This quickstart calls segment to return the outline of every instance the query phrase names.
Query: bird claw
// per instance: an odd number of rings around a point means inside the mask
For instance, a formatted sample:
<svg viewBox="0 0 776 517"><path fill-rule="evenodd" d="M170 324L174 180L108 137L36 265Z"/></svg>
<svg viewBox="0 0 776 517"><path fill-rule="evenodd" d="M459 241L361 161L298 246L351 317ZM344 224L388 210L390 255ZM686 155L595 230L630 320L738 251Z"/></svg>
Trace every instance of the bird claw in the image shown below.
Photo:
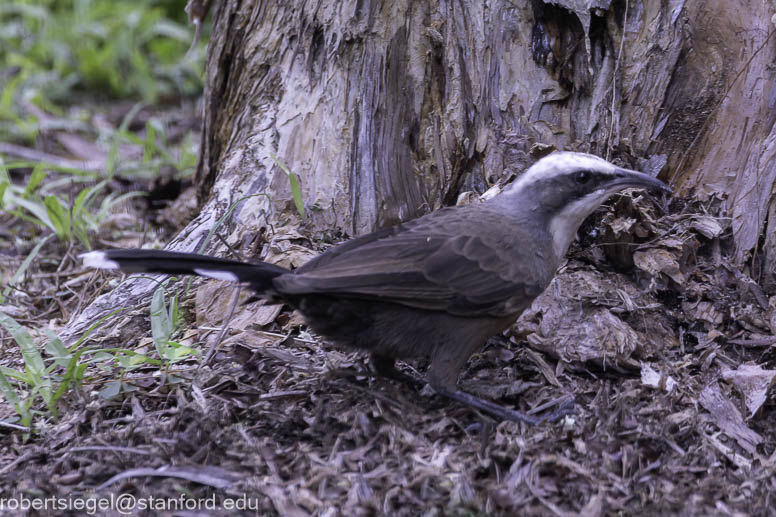
<svg viewBox="0 0 776 517"><path fill-rule="evenodd" d="M574 399L570 394L533 409L530 413L538 413L548 408L558 405L561 406L551 413L542 415L529 414L508 408L491 401L477 397L469 393L459 390L440 387L433 388L439 394L480 411L498 419L525 423L531 425L537 425L547 421L554 423L569 414L573 413ZM418 387L422 386L424 383L396 369L394 359L378 355L372 354L370 361L371 367L375 373L381 376Z"/></svg>
<svg viewBox="0 0 776 517"><path fill-rule="evenodd" d="M547 421L551 423L554 423L566 416L574 413L575 401L573 396L567 395L555 401L548 405L546 405L540 409L545 409L559 403L560 407L554 411L541 417L541 421Z"/></svg>
<svg viewBox="0 0 776 517"><path fill-rule="evenodd" d="M554 423L566 416L574 413L574 399L571 395L560 399L556 402L561 406L553 412L539 416L532 414L526 414L503 407L504 413L501 419L528 423L531 425L537 425L546 422Z"/></svg>
<svg viewBox="0 0 776 517"><path fill-rule="evenodd" d="M531 425L537 425L547 421L554 423L569 414L573 413L574 404L574 400L573 396L566 396L561 398L535 410L540 411L549 407L560 404L559 408L551 413L540 416L529 414L514 410L459 390L451 390L441 387L436 387L434 391L442 395L502 420L506 420L525 423Z"/></svg>

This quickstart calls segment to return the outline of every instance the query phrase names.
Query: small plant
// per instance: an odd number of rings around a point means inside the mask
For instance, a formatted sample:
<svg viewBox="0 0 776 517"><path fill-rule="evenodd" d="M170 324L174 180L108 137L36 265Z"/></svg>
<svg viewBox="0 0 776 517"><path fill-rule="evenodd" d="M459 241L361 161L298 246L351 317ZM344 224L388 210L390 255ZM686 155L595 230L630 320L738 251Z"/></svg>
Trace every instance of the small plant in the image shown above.
<svg viewBox="0 0 776 517"><path fill-rule="evenodd" d="M165 302L165 288L161 286L154 291L150 308L150 317L153 343L159 356L162 360L174 362L190 356L195 352L192 348L172 340L180 326L181 318L177 294L171 297L169 307Z"/></svg>
<svg viewBox="0 0 776 517"><path fill-rule="evenodd" d="M194 36L194 29L187 26L184 10L186 0L17 0L13 2L0 2L0 140L33 143L41 130L89 130L83 120L68 120L68 112L60 106L85 97L88 101L130 98L153 104L163 98L192 97L200 94L203 86L202 75L206 47L205 38L187 52ZM42 120L39 115L42 111L48 114Z"/></svg>
<svg viewBox="0 0 776 517"><path fill-rule="evenodd" d="M137 1L89 0L44 0L33 3L22 1L0 5L0 28L4 42L0 55L0 64L17 67L21 85L20 92L32 87L33 97L38 93L55 102L69 95L73 89L94 89L116 97L134 97L153 102L163 94L196 94L201 88L199 73L204 55L202 44L191 54L186 52L193 38L193 30L185 25L184 1L175 2L168 13L166 2L146 0ZM173 12L178 20L169 17Z"/></svg>
<svg viewBox="0 0 776 517"><path fill-rule="evenodd" d="M25 187L20 187L12 184L7 174L8 169L21 166L19 164L12 164L0 167L0 210L40 227L47 227L63 242L70 243L74 237L86 247L90 249L89 233L97 230L101 222L107 218L113 206L125 200L143 194L136 192L122 194L108 193L98 202L99 196L107 186L107 180L82 188L71 203L50 192L55 187L59 186L59 182L49 182L42 187L43 179L48 175L41 164L36 164ZM73 183L84 179L89 180L87 176L67 178Z"/></svg>
<svg viewBox="0 0 776 517"><path fill-rule="evenodd" d="M169 365L190 357L197 352L192 348L173 340L174 335L179 331L181 317L179 311L178 299L176 295L172 296L168 307L165 302L165 287L161 284L155 291L151 301L150 316L153 344L160 359L155 359L145 355L125 349L100 349L95 356L95 361L100 361L110 369L117 363L124 372L151 365L158 368L165 381L172 384L181 382L181 378L168 372ZM124 379L122 374L121 378L109 380L99 394L100 398L109 399L119 396L122 392L127 393L134 391L138 388L129 380Z"/></svg>
<svg viewBox="0 0 776 517"><path fill-rule="evenodd" d="M93 235L118 204L141 193L112 192L117 177L148 180L158 177L162 168L174 170L178 179L192 172L196 164L196 147L190 133L183 142L168 139L165 123L155 115L147 121L141 136L130 126L142 108L161 100L201 94L206 37L188 53L194 30L186 26L185 0L20 0L0 3L0 141L19 144L37 158L12 161L0 155L0 218L17 241L35 239L34 247L0 291L0 303L13 303L30 269L44 270L65 255L61 245L51 257L40 257L56 241L75 248L90 248ZM10 402L28 436L37 420L56 417L63 395L79 385L99 386L98 396L107 398L139 388L133 381L139 368L153 368L168 383L182 380L168 366L192 355L194 350L178 341L180 311L177 296L166 297L163 286L153 296L151 316L153 350L144 350L148 355L124 348L87 347L83 344L91 332L119 311L106 315L70 347L50 330L27 328L7 314L0 313L0 333L9 333L21 351L24 367L17 367L10 353L0 369L0 397ZM74 132L96 144L101 154L90 158L90 171L44 162L75 163L31 148L39 142L54 142L58 134ZM116 129L109 124L93 124L89 115L113 99L135 99L136 103ZM128 148L139 151L123 153Z"/></svg>
<svg viewBox="0 0 776 517"><path fill-rule="evenodd" d="M180 146L174 149L167 143L167 137L164 126L156 119L152 118L146 123L144 139L126 129L130 118L136 113L130 112L122 123L118 130L112 135L108 166L108 176L117 172L116 163L119 144L124 143L139 146L142 150L142 159L133 163L126 164L121 172L125 176L152 178L158 176L158 171L165 167L170 167L175 170L179 177L190 175L196 166L197 154L192 150L196 147L191 140L192 136L190 132Z"/></svg>
<svg viewBox="0 0 776 517"><path fill-rule="evenodd" d="M90 382L85 377L89 366L97 367L97 372L90 380L96 381L98 372L111 376L98 393L101 398L113 398L121 393L134 391L137 387L123 378L125 374L142 367L152 366L160 369L167 383L181 382L179 377L168 373L169 365L192 356L197 352L192 348L173 340L181 319L176 295L171 298L169 306L165 303L164 286L160 286L153 295L150 313L153 342L158 355L158 359L124 348L80 347L91 333L107 320L125 309L119 309L102 318L88 329L74 345L68 348L55 333L48 329L44 331L46 337L45 346L46 358L39 350L30 331L0 311L0 326L10 334L21 351L25 366L21 370L0 366L0 393L13 407L19 418L19 424L31 431L36 416L58 418L57 403L70 388ZM41 400L46 409L35 409L35 403ZM115 368L120 369L120 376L116 378Z"/></svg>
<svg viewBox="0 0 776 517"><path fill-rule="evenodd" d="M39 395L52 415L56 416L56 406L50 373L46 366L42 357L35 345L32 337L26 329L4 313L0 313L0 325L11 334L21 351L25 366L23 371L13 369L6 367L0 367L0 389L7 401L11 403L20 417L22 425L28 428L32 425L32 405ZM12 388L10 377L23 385L25 389L18 393Z"/></svg>

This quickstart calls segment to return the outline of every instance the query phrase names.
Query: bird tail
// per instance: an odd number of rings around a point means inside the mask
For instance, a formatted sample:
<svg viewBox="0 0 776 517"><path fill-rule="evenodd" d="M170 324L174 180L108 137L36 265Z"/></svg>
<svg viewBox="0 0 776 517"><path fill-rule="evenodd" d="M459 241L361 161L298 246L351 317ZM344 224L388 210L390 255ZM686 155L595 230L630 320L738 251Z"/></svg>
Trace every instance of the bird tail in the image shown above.
<svg viewBox="0 0 776 517"><path fill-rule="evenodd" d="M80 255L85 266L100 269L118 269L125 272L196 275L230 281L248 283L254 291L261 293L273 289L272 281L275 277L290 272L286 269L264 262L254 264L192 253L139 249L118 249L84 253Z"/></svg>

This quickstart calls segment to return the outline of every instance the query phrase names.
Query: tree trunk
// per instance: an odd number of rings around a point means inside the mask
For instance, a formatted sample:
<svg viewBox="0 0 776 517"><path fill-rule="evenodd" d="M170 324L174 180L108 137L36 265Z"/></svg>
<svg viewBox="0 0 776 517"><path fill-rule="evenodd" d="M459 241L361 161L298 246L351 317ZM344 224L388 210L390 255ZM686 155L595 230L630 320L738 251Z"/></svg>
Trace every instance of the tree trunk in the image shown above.
<svg viewBox="0 0 776 517"><path fill-rule="evenodd" d="M241 195L267 191L272 199L254 198L239 211L256 212L274 205L276 215L291 208L289 183L269 154L274 151L302 180L304 204L315 208L307 224L318 230L335 226L355 235L421 214L452 201L460 189L481 189L504 175L520 172L530 160L526 154L533 142L590 151L661 171L682 193L724 197L733 221L738 260L745 260L756 247L772 206L776 175L773 70L776 47L768 38L772 8L763 2L625 1L481 2L391 2L391 9L376 0L335 2L226 2L218 12L208 67L206 123L198 179L201 203L216 197L230 203ZM233 232L255 231L255 220L235 214ZM765 250L773 263L773 236L769 235Z"/></svg>
<svg viewBox="0 0 776 517"><path fill-rule="evenodd" d="M483 190L499 179L520 173L533 159L529 152L535 143L592 152L662 176L686 196L717 197L732 218L737 260L742 263L757 253L759 272L772 274L776 260L775 204L776 162L774 63L776 51L769 20L772 7L762 1L708 2L701 0L642 1L570 0L515 2L333 0L280 2L228 0L216 3L206 72L205 119L197 181L202 212L170 245L177 250L195 250L220 216L232 205L236 207L219 231L238 249L267 229L302 226L313 235L336 229L353 236L420 215L454 201L461 190ZM155 284L134 284L91 307L70 329L77 333L102 309L144 294ZM300 179L307 216L304 221L295 211L289 179L275 161L273 153Z"/></svg>

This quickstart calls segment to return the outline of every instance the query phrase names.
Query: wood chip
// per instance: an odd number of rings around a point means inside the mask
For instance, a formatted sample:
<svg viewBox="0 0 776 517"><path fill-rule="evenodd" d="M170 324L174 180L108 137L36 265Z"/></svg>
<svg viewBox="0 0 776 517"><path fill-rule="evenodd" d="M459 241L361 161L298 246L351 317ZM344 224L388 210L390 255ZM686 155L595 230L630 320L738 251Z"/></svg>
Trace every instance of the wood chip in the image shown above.
<svg viewBox="0 0 776 517"><path fill-rule="evenodd" d="M720 429L733 439L745 450L751 454L756 453L756 446L764 441L761 436L746 425L741 414L732 402L725 397L717 382L713 382L702 391L699 398L699 402L710 414L713 420Z"/></svg>

